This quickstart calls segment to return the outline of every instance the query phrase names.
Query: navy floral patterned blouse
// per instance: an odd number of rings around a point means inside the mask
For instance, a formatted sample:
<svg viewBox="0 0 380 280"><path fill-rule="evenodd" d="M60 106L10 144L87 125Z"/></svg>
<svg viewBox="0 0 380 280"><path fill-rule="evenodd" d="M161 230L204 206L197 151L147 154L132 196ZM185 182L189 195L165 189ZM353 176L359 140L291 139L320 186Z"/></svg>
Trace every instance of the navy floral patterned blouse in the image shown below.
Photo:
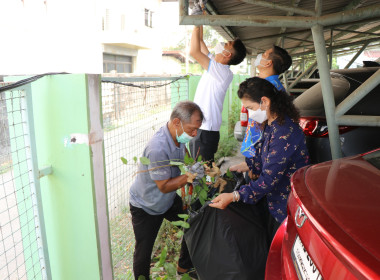
<svg viewBox="0 0 380 280"><path fill-rule="evenodd" d="M253 174L258 176L257 181L251 180L249 184L241 187L239 191L240 195L240 200L249 204L255 204L266 195L269 211L276 221L281 223L287 215L286 208L288 196L291 190L290 183L290 178L295 171L300 168L309 164L309 157L303 132L297 123L294 122L287 116L281 126L275 119L270 125L266 125L263 131L262 136L255 144L256 153L253 158L246 158L246 161Z"/></svg>

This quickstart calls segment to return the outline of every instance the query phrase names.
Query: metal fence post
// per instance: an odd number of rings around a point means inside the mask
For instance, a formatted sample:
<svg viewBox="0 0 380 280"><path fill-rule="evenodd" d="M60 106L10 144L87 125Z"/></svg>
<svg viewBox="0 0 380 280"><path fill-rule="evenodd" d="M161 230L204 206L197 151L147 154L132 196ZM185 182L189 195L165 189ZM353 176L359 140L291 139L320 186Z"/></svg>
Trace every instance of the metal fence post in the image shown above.
<svg viewBox="0 0 380 280"><path fill-rule="evenodd" d="M29 90L26 91L26 115L28 126L29 131L30 151L32 161L31 164L33 180L31 184L34 189L36 193L36 197L37 201L36 205L37 207L38 216L42 245L43 252L40 253L40 258L41 266L45 267L45 274L42 273L43 279L52 279L51 273L46 234L41 194L40 182L40 178L44 176L42 173L40 174L38 166L37 150L36 146L35 131L34 125L33 104L31 86L27 86ZM48 172L43 174L49 174Z"/></svg>
<svg viewBox="0 0 380 280"><path fill-rule="evenodd" d="M336 159L342 157L342 153L340 143L338 126L336 122L335 115L335 103L334 96L330 74L329 64L327 58L327 54L325 46L325 41L323 33L323 26L319 25L316 25L311 28L313 36L316 54L321 82L322 91L325 113L329 130L329 136L331 151L332 159Z"/></svg>

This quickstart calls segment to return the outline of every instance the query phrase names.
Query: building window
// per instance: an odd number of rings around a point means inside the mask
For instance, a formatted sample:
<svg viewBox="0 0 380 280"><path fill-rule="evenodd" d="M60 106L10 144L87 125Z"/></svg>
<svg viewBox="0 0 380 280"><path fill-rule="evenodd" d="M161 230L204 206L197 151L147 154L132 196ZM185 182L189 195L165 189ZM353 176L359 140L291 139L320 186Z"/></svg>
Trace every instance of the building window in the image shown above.
<svg viewBox="0 0 380 280"><path fill-rule="evenodd" d="M132 73L132 56L125 56L119 55L105 54L104 52L103 57L103 73L110 73L111 71L115 71L118 73Z"/></svg>
<svg viewBox="0 0 380 280"><path fill-rule="evenodd" d="M152 28L153 26L152 22L153 18L153 11L149 10L150 9L145 9L145 26L150 27Z"/></svg>

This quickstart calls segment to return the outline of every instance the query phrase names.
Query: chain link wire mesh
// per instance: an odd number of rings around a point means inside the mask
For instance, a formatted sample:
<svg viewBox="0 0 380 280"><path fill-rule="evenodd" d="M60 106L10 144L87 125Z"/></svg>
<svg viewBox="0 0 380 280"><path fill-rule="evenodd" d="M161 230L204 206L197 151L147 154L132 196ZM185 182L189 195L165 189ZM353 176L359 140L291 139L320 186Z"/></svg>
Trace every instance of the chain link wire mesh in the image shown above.
<svg viewBox="0 0 380 280"><path fill-rule="evenodd" d="M46 273L44 262L36 196L34 185L30 139L27 114L26 109L26 93L24 90L0 91L0 279L46 279Z"/></svg>
<svg viewBox="0 0 380 280"><path fill-rule="evenodd" d="M134 179L137 168L134 159L141 157L144 148L148 141L161 126L165 125L169 119L172 109L177 102L188 99L188 79L176 77L167 78L163 78L119 79L113 83L102 81L102 102L104 133L104 139L107 185L108 207L110 222L111 245L114 274L114 279L133 279L132 269L134 245L134 236L129 209L129 189ZM128 163L124 165L120 157L127 159ZM119 82L129 82L123 85Z"/></svg>

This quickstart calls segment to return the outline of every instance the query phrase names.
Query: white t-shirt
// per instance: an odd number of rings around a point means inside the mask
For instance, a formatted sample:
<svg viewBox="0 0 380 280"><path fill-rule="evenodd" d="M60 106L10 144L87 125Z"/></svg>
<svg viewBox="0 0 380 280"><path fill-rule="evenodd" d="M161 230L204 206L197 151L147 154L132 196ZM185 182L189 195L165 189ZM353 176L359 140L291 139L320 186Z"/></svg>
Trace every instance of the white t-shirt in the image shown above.
<svg viewBox="0 0 380 280"><path fill-rule="evenodd" d="M197 87L194 102L199 105L204 115L205 119L200 129L211 131L219 131L222 121L222 116L223 104L226 92L233 78L233 74L229 66L216 62L211 54L207 55L210 59L208 70L203 74Z"/></svg>

